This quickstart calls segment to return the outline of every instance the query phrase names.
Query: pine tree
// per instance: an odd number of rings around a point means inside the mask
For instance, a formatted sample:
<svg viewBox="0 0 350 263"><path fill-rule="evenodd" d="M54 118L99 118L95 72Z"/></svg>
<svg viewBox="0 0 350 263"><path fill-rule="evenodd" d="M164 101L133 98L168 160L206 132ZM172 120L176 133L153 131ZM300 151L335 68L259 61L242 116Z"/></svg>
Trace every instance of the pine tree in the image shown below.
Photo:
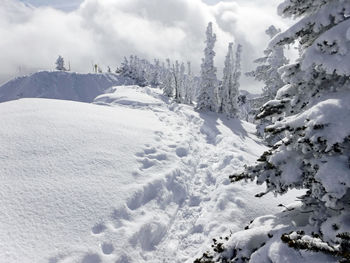
<svg viewBox="0 0 350 263"><path fill-rule="evenodd" d="M186 90L186 85L185 66L183 62L180 64L179 79L179 84L180 102L183 103L184 101L184 95L187 91Z"/></svg>
<svg viewBox="0 0 350 263"><path fill-rule="evenodd" d="M165 68L165 70L163 74L163 79L162 84L163 94L168 97L172 97L174 93L173 83L172 79L173 79L171 71L171 64L170 59L166 59L167 68Z"/></svg>
<svg viewBox="0 0 350 263"><path fill-rule="evenodd" d="M172 67L173 82L174 86L173 90L175 91L175 101L179 103L181 103L181 94L180 87L181 83L180 76L180 65L178 61L176 60Z"/></svg>
<svg viewBox="0 0 350 263"><path fill-rule="evenodd" d="M160 84L160 80L161 70L160 63L159 59L156 59L155 58L153 67L150 67L151 74L150 75L150 86L154 88L159 86Z"/></svg>
<svg viewBox="0 0 350 263"><path fill-rule="evenodd" d="M56 70L62 71L66 71L65 64L64 66L64 61L63 57L59 55L55 63L56 65Z"/></svg>
<svg viewBox="0 0 350 263"><path fill-rule="evenodd" d="M197 110L204 110L217 111L217 103L215 93L216 95L217 82L217 78L216 73L217 69L214 66L214 59L215 55L214 48L216 40L216 36L213 32L211 21L208 25L206 32L206 47L204 51L204 58L202 59L201 70L201 76L200 89L199 94L197 100Z"/></svg>
<svg viewBox="0 0 350 263"><path fill-rule="evenodd" d="M279 12L281 16L299 18L298 22L293 26L273 39L270 44L272 48L289 44L299 40L301 47L301 56L297 61L282 68L282 78L286 85L277 91L276 98L263 106L258 118L272 117L276 120L274 124L266 127L266 133L273 135L279 134L283 138L261 156L256 165L249 167L240 175L232 176L232 181L246 178L256 179L259 184L267 183L267 192L271 191L277 194L282 194L293 188L303 188L307 190L305 195L301 196L303 207L309 214L309 221L315 232L320 233L324 242L335 248L341 241L338 236L345 236L343 225L350 217L350 107L350 71L348 42L350 23L350 2L346 0L335 0L331 1L319 0L286 0L279 7ZM350 252L339 251L346 255Z"/></svg>
<svg viewBox="0 0 350 263"><path fill-rule="evenodd" d="M232 71L232 84L230 87L228 96L228 100L225 104L224 112L229 116L235 118L239 117L239 111L238 100L240 83L241 69L241 59L242 47L239 43L236 50L235 58L234 62L231 63L233 64Z"/></svg>
<svg viewBox="0 0 350 263"><path fill-rule="evenodd" d="M253 71L246 73L247 76L252 77L256 80L264 83L261 103L260 107L268 101L274 99L279 89L284 86L284 83L279 72L280 68L288 63L288 59L284 55L284 47L279 45L278 46L269 46L264 52L265 56L254 61L256 63L261 64ZM257 131L259 136L264 137L264 131L265 127L269 125L273 122L272 118L266 118L268 117L257 120ZM276 28L272 24L265 32L271 39L281 32L281 30ZM268 144L272 145L282 138L279 136L271 136L270 134L269 138L265 138Z"/></svg>
<svg viewBox="0 0 350 263"><path fill-rule="evenodd" d="M246 73L246 75L264 83L263 91L262 96L266 97L266 101L270 100L275 98L277 92L284 84L284 83L278 70L280 68L288 63L288 59L284 55L284 46L269 46L264 52L265 56L254 61L256 63L261 65L257 66L256 69L250 72ZM282 31L271 25L265 32L271 39Z"/></svg>
<svg viewBox="0 0 350 263"><path fill-rule="evenodd" d="M184 103L191 105L192 105L193 93L194 87L192 72L191 66L191 62L187 62L187 75L185 76L184 83L184 92L185 94Z"/></svg>
<svg viewBox="0 0 350 263"><path fill-rule="evenodd" d="M220 113L224 113L228 107L227 104L229 103L230 97L230 91L233 87L233 43L229 43L228 50L225 60L224 65L223 74L223 78L222 83L219 87L219 92L218 90L219 98L219 105L218 112Z"/></svg>

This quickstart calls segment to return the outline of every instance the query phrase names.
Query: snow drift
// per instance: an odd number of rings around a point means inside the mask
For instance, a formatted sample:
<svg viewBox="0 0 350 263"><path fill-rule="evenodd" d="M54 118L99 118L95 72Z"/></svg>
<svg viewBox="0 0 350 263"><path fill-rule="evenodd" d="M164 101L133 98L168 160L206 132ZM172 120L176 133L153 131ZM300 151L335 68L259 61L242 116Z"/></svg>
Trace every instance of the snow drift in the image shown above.
<svg viewBox="0 0 350 263"><path fill-rule="evenodd" d="M69 100L84 102L92 102L95 97L105 92L109 88L113 86L126 84L130 82L130 80L112 73L98 74L83 74L71 72L57 71L42 71L26 76L16 78L6 83L0 87L0 102L8 101L23 98L45 98Z"/></svg>

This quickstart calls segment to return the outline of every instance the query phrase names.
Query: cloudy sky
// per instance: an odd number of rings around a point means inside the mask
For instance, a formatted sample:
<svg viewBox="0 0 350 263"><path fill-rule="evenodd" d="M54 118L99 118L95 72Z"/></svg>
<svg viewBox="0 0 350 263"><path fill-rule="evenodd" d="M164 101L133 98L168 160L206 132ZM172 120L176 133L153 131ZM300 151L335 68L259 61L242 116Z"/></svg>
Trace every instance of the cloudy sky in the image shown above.
<svg viewBox="0 0 350 263"><path fill-rule="evenodd" d="M191 61L194 67L198 72L204 46L205 29L208 22L212 20L217 37L215 50L217 54L215 63L220 74L229 42L241 43L244 49L243 60L243 70L247 71L254 67L252 61L261 55L268 42L268 38L264 32L267 27L273 24L284 29L290 21L285 21L277 16L276 9L281 0L169 0L1 0L0 13L0 84L12 77L42 69L53 69L56 58L60 54L71 64L72 70L80 72L91 72L93 63L97 63L103 68L107 67L116 68L124 56L134 54L149 59L158 58L162 59L169 58L174 60ZM242 80L242 88L255 92L259 90L259 85L246 79Z"/></svg>

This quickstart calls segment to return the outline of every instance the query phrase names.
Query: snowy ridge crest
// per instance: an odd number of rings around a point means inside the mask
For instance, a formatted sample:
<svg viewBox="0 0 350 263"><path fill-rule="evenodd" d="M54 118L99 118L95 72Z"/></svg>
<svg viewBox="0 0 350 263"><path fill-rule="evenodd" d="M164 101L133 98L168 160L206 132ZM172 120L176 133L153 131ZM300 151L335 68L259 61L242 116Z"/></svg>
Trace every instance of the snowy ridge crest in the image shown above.
<svg viewBox="0 0 350 263"><path fill-rule="evenodd" d="M112 73L96 74L82 74L73 72L57 71L41 71L30 75L16 78L6 83L0 87L0 102L8 101L23 98L43 98L69 100L84 102L92 102L95 97L105 92L109 88L111 87L130 83L130 79Z"/></svg>

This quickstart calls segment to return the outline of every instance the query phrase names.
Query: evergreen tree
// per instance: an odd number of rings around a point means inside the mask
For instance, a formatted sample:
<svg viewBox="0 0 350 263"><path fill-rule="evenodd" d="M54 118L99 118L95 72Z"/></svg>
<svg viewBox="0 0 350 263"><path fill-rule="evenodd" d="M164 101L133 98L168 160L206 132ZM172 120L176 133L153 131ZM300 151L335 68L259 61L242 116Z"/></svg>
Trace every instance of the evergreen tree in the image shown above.
<svg viewBox="0 0 350 263"><path fill-rule="evenodd" d="M183 103L184 101L184 95L187 91L185 90L186 86L186 81L185 70L185 66L183 62L182 62L180 66L179 77L179 82L180 102Z"/></svg>
<svg viewBox="0 0 350 263"><path fill-rule="evenodd" d="M150 83L151 87L158 87L160 84L160 78L161 72L162 70L160 66L160 62L159 59L155 59L153 69L151 66L150 68L151 74L150 79L151 77Z"/></svg>
<svg viewBox="0 0 350 263"><path fill-rule="evenodd" d="M309 214L310 230L318 234L332 249L337 256L342 255L349 261L349 247L339 245L348 234L343 226L350 216L350 116L350 72L348 40L348 33L350 26L350 2L343 0L326 1L322 0L286 0L279 7L279 12L282 16L299 18L298 22L293 26L273 39L270 44L271 48L286 45L298 40L301 46L301 56L297 61L282 68L282 78L287 85L278 91L275 99L265 104L262 108L258 118L274 118L275 122L266 128L266 132L272 135L279 134L283 138L261 156L256 165L247 168L243 174L236 176L232 176L232 181L246 178L256 179L259 184L267 183L267 192L271 191L277 194L282 194L293 188L303 188L307 190L305 195L301 197L303 208ZM290 235L285 235L282 239L293 247L303 249L307 248L317 251L323 251L307 238L298 246L292 244L299 244ZM307 232L299 235L304 236L312 234Z"/></svg>
<svg viewBox="0 0 350 263"><path fill-rule="evenodd" d="M241 59L242 47L239 43L236 50L235 58L234 62L232 62L233 66L232 73L232 85L230 86L228 100L225 104L224 112L227 113L228 116L236 118L239 117L239 112L240 114L238 103L239 89L240 85L241 67Z"/></svg>
<svg viewBox="0 0 350 263"><path fill-rule="evenodd" d="M263 91L262 95L265 99L261 100L262 104L261 106L268 101L274 99L279 89L285 85L278 70L280 68L288 63L288 59L284 55L284 47L279 45L272 46L270 45L264 52L265 56L254 61L260 65L253 71L246 73L246 75L254 78L258 81L260 81L264 83ZM272 118L265 117L257 121L257 131L259 136L264 137L264 131L265 127L269 125L273 122ZM281 32L281 30L276 28L272 24L265 32L271 39ZM268 144L272 145L282 138L279 136L271 136L270 134L269 138L265 138Z"/></svg>
<svg viewBox="0 0 350 263"><path fill-rule="evenodd" d="M181 96L180 87L181 83L180 76L180 65L178 61L176 60L172 67L173 82L174 86L173 90L175 91L175 101L179 103L181 102Z"/></svg>
<svg viewBox="0 0 350 263"><path fill-rule="evenodd" d="M218 112L221 113L225 112L228 107L227 104L229 103L230 91L233 87L233 43L229 43L228 50L225 60L224 64L223 75L223 79L218 91L219 97L219 105Z"/></svg>
<svg viewBox="0 0 350 263"><path fill-rule="evenodd" d="M192 79L190 66L190 62L187 76L185 72L186 70L184 63L180 63L177 60L172 66L169 58L166 60L167 68L164 63L161 67L158 59L154 59L154 65L145 59L141 59L132 55L129 59L125 58L120 67L120 74L133 80L133 84L141 86L151 85L151 87L159 87L163 90L163 94L169 97L174 97L175 101L179 103L191 103L192 97Z"/></svg>
<svg viewBox="0 0 350 263"><path fill-rule="evenodd" d="M220 105L218 111L224 113L226 113L228 117L238 117L239 109L238 101L239 91L239 81L241 72L240 69L240 64L242 48L241 45L237 45L236 57L234 60L233 55L233 43L229 43L227 55L226 55L224 68L223 73L223 80L221 85L219 88L218 100Z"/></svg>
<svg viewBox="0 0 350 263"><path fill-rule="evenodd" d="M55 63L56 65L56 70L62 71L66 71L65 64L64 66L64 61L63 57L59 55Z"/></svg>
<svg viewBox="0 0 350 263"><path fill-rule="evenodd" d="M173 83L172 79L171 66L170 59L166 59L167 68L166 68L164 73L163 75L163 79L162 84L163 94L168 97L172 97L174 93Z"/></svg>
<svg viewBox="0 0 350 263"><path fill-rule="evenodd" d="M270 100L275 98L277 92L284 84L284 83L278 70L280 68L288 63L287 59L284 55L284 46L269 46L264 52L265 56L254 61L256 63L261 65L257 66L255 70L250 72L246 73L246 75L264 83L263 91L262 95L266 97L266 101ZM271 25L265 32L271 39L282 31Z"/></svg>
<svg viewBox="0 0 350 263"><path fill-rule="evenodd" d="M184 85L184 90L185 94L184 103L191 105L192 103L194 86L192 72L191 66L191 62L187 62L187 75L185 76Z"/></svg>
<svg viewBox="0 0 350 263"><path fill-rule="evenodd" d="M197 110L204 110L217 111L217 102L215 97L217 85L217 79L216 72L217 70L214 66L214 59L215 55L214 48L216 40L216 36L213 32L211 21L208 25L206 32L206 47L204 51L204 58L202 59L201 70L200 91L197 100Z"/></svg>

